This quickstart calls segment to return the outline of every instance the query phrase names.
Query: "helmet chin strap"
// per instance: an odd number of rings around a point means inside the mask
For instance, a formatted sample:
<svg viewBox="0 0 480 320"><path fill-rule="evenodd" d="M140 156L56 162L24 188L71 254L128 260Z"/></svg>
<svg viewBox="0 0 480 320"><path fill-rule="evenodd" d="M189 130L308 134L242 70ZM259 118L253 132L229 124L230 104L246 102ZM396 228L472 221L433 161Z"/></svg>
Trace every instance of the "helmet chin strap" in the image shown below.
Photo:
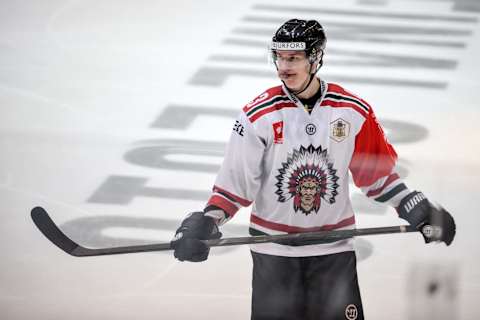
<svg viewBox="0 0 480 320"><path fill-rule="evenodd" d="M297 96L306 90L309 86L313 80L315 76L315 74L311 73L309 79L308 83L304 87L304 88L298 91L293 91L290 89L288 90L291 90L293 94L297 95Z"/></svg>

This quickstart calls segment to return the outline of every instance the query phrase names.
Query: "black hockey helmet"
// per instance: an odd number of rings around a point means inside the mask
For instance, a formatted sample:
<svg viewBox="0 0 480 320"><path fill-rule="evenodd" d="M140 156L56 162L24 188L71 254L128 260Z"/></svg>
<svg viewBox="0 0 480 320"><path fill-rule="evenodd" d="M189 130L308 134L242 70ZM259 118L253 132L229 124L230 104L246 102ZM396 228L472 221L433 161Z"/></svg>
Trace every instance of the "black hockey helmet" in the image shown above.
<svg viewBox="0 0 480 320"><path fill-rule="evenodd" d="M275 55L276 51L287 50L292 50L305 51L310 63L314 63L319 57L321 53L319 66L322 64L323 52L326 46L326 36L323 28L319 22L315 20L311 20L291 19L284 23L275 33L272 39L271 49L275 60Z"/></svg>

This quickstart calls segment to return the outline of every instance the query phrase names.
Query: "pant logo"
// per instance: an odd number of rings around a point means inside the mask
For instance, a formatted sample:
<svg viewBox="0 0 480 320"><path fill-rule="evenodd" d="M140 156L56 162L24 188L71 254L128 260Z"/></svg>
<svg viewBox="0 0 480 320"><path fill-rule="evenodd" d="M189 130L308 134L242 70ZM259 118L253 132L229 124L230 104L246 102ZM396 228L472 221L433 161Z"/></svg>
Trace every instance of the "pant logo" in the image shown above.
<svg viewBox="0 0 480 320"><path fill-rule="evenodd" d="M353 304L351 304L346 307L345 312L346 319L350 320L354 320L357 319L358 315L358 312L357 307Z"/></svg>

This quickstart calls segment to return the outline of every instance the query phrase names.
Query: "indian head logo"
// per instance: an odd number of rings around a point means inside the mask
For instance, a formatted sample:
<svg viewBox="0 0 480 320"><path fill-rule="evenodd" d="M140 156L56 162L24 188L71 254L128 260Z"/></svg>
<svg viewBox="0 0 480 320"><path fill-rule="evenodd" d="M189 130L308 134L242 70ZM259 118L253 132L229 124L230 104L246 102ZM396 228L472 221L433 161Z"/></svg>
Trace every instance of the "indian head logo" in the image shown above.
<svg viewBox="0 0 480 320"><path fill-rule="evenodd" d="M306 148L301 146L299 150L295 150L287 156L287 161L282 163L282 168L279 169L279 173L276 177L277 181L276 185L277 189L274 193L278 195L278 201L285 202L293 198L293 205L295 212L301 211L305 216L319 211L322 199L331 204L335 202L335 198L338 193L336 189L340 186L336 183L339 179L336 173L337 170L333 168L333 163L329 161L327 150L322 150L321 146L315 148L312 144Z"/></svg>

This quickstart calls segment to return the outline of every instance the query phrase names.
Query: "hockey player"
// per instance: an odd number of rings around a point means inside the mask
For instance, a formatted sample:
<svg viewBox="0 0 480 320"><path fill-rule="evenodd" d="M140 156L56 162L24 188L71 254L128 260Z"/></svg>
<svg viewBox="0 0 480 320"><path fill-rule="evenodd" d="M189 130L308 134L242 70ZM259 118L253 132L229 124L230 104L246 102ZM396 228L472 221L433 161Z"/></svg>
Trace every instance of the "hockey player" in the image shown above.
<svg viewBox="0 0 480 320"><path fill-rule="evenodd" d="M212 194L204 210L189 214L182 222L176 233L174 242L175 256L178 260L201 261L208 259L209 248L199 240L222 237L218 227L233 217L239 208L253 204L250 221L250 234L254 235L304 232L355 228L355 218L349 195L349 178L371 199L393 206L401 217L420 230L426 225L433 225L435 233L423 233L425 242L442 241L449 245L455 236L455 222L447 211L434 207L421 192L409 190L395 171L397 154L388 142L371 106L364 100L335 83L328 83L315 75L322 65L327 36L318 21L292 19L283 24L272 38L271 53L282 85L268 89L245 106L235 123L221 168L216 179ZM253 268L252 319L363 319L362 304L358 285L353 238L329 243L272 243L252 245Z"/></svg>

